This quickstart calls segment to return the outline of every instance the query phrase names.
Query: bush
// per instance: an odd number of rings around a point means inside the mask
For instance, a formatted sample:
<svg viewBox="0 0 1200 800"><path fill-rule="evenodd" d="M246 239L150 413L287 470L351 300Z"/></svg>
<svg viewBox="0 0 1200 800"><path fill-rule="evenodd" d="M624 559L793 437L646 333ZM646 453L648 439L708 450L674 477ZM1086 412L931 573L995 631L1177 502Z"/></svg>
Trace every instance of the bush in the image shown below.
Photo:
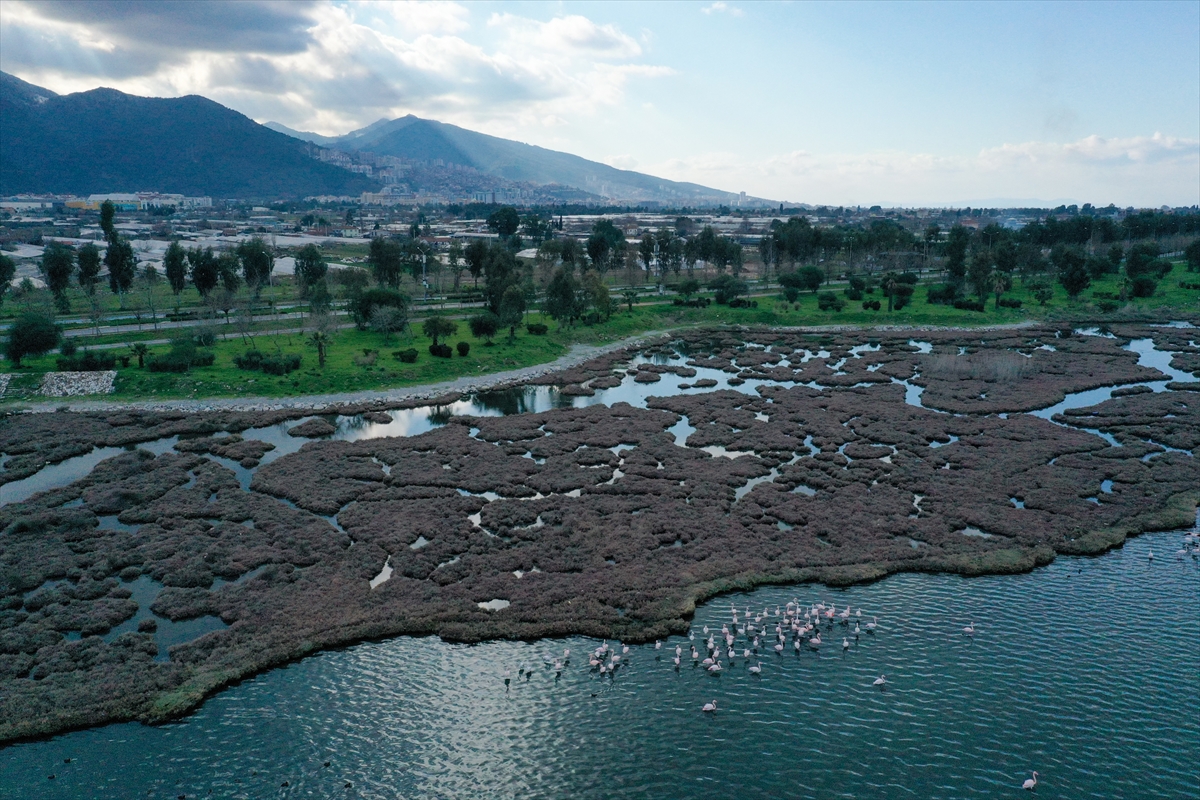
<svg viewBox="0 0 1200 800"><path fill-rule="evenodd" d="M758 304L756 300L750 300L742 298L734 298L728 301L728 306L731 308L757 308Z"/></svg>
<svg viewBox="0 0 1200 800"><path fill-rule="evenodd" d="M927 291L927 302L930 304L949 304L953 303L956 297L957 293L956 287L951 284L944 284L942 285L930 286Z"/></svg>
<svg viewBox="0 0 1200 800"><path fill-rule="evenodd" d="M61 332L49 315L34 311L24 311L11 325L6 346L6 354L15 367L20 367L21 359L27 356L35 356L48 352L58 346L61 338Z"/></svg>
<svg viewBox="0 0 1200 800"><path fill-rule="evenodd" d="M918 274L911 272L903 272L895 279L900 283L915 286L918 282Z"/></svg>
<svg viewBox="0 0 1200 800"><path fill-rule="evenodd" d="M252 349L242 355L234 357L233 361L238 368L244 370L260 370L265 356L258 350Z"/></svg>
<svg viewBox="0 0 1200 800"><path fill-rule="evenodd" d="M961 298L953 301L953 307L960 310L969 310L979 312L983 312L985 308L982 302L965 298Z"/></svg>
<svg viewBox="0 0 1200 800"><path fill-rule="evenodd" d="M64 356L70 357L75 355L78 349L78 343L73 339L65 338L60 347L60 353Z"/></svg>
<svg viewBox="0 0 1200 800"><path fill-rule="evenodd" d="M468 324L472 334L477 338L482 338L489 342L496 334L500 327L500 322L498 316L488 310L478 315L474 316L469 319Z"/></svg>
<svg viewBox="0 0 1200 800"><path fill-rule="evenodd" d="M710 298L695 298L685 299L675 298L673 301L673 305L694 308L704 308L710 306L712 301Z"/></svg>
<svg viewBox="0 0 1200 800"><path fill-rule="evenodd" d="M235 356L234 363L240 369L252 371L261 371L268 374L277 375L285 375L300 368L301 356L294 354L283 354L276 356L268 356L255 349L251 350L240 356Z"/></svg>
<svg viewBox="0 0 1200 800"><path fill-rule="evenodd" d="M198 329L195 334L194 339L197 346L206 347L210 347L214 345L216 341L216 333L210 328L206 326Z"/></svg>
<svg viewBox="0 0 1200 800"><path fill-rule="evenodd" d="M798 299L800 295L800 290L795 286L785 286L783 294L788 303L795 303Z"/></svg>
<svg viewBox="0 0 1200 800"><path fill-rule="evenodd" d="M839 298L832 292L823 292L818 295L818 308L822 311L827 311L831 310L839 312L844 308L846 302Z"/></svg>
<svg viewBox="0 0 1200 800"><path fill-rule="evenodd" d="M900 310L911 302L914 291L914 285L901 282L897 284L893 290L892 305L893 310Z"/></svg>
<svg viewBox="0 0 1200 800"><path fill-rule="evenodd" d="M721 275L710 283L709 287L714 290L714 299L719 304L727 304L738 297L747 293L749 288L746 282L729 275Z"/></svg>
<svg viewBox="0 0 1200 800"><path fill-rule="evenodd" d="M429 348L429 352L434 356L444 358L451 358L453 351L449 345L441 344L436 345L431 345Z"/></svg>
<svg viewBox="0 0 1200 800"><path fill-rule="evenodd" d="M852 286L845 289L844 293L849 300L856 301L861 301L863 298L863 291Z"/></svg>
<svg viewBox="0 0 1200 800"><path fill-rule="evenodd" d="M879 311L881 308L881 302L877 300L864 300L861 307L865 310L870 310Z"/></svg>
<svg viewBox="0 0 1200 800"><path fill-rule="evenodd" d="M1150 275L1142 274L1132 278L1130 293L1133 297L1143 298L1152 296L1156 290L1157 286L1157 281Z"/></svg>
<svg viewBox="0 0 1200 800"><path fill-rule="evenodd" d="M463 341L461 341L456 344L456 349L460 357L468 357L470 350L470 343Z"/></svg>
<svg viewBox="0 0 1200 800"><path fill-rule="evenodd" d="M297 354L283 354L276 356L267 358L262 361L262 371L267 374L276 375L286 375L293 371L298 370L301 364L301 356Z"/></svg>
<svg viewBox="0 0 1200 800"><path fill-rule="evenodd" d="M1101 312L1108 313L1115 312L1120 306L1119 302L1112 300L1102 300L1097 305Z"/></svg>
<svg viewBox="0 0 1200 800"><path fill-rule="evenodd" d="M526 326L528 332L533 335L545 335L548 331L548 326L543 323L528 323Z"/></svg>
<svg viewBox="0 0 1200 800"><path fill-rule="evenodd" d="M1180 281L1179 284L1180 288L1191 290L1200 290L1200 283L1192 282Z"/></svg>
<svg viewBox="0 0 1200 800"><path fill-rule="evenodd" d="M79 356L64 356L56 359L57 370L64 371L88 372L112 370L115 366L117 358L114 354L105 352L96 353L89 351L85 351Z"/></svg>
<svg viewBox="0 0 1200 800"><path fill-rule="evenodd" d="M372 313L376 307L388 307L397 309L407 321L407 311L409 307L410 299L405 293L396 290L383 288L376 288L364 292L352 303L352 311L356 324L364 330L369 324L372 317Z"/></svg>
<svg viewBox="0 0 1200 800"><path fill-rule="evenodd" d="M414 348L410 348L405 350L392 352L394 358L404 363L416 363L418 356L418 351Z"/></svg>
<svg viewBox="0 0 1200 800"><path fill-rule="evenodd" d="M1012 298L1000 298L998 302L999 307L1004 308L1017 309L1022 307L1022 302L1020 299Z"/></svg>

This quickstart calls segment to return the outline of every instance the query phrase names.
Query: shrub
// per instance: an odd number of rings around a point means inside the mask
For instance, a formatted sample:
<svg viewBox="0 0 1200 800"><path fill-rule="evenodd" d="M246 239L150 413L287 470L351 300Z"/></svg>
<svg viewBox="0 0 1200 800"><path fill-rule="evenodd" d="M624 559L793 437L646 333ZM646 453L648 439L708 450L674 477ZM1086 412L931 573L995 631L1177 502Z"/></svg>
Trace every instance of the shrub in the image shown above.
<svg viewBox="0 0 1200 800"><path fill-rule="evenodd" d="M74 339L66 338L63 341L60 347L60 352L62 355L67 357L74 356L78 349L78 344Z"/></svg>
<svg viewBox="0 0 1200 800"><path fill-rule="evenodd" d="M209 327L205 326L198 329L195 334L194 339L197 346L206 347L210 347L214 345L216 341L216 333Z"/></svg>
<svg viewBox="0 0 1200 800"><path fill-rule="evenodd" d="M301 356L297 354L279 354L281 355L265 358L262 363L262 371L267 374L276 375L286 375L300 368L301 360Z"/></svg>
<svg viewBox="0 0 1200 800"><path fill-rule="evenodd" d="M896 285L893 290L892 303L893 310L900 310L911 302L914 291L914 285L901 282Z"/></svg>
<svg viewBox="0 0 1200 800"><path fill-rule="evenodd" d="M845 294L848 299L854 301L859 301L863 299L863 291L852 286L845 289Z"/></svg>
<svg viewBox="0 0 1200 800"><path fill-rule="evenodd" d="M1116 311L1120 306L1119 302L1112 300L1102 300L1097 304L1100 311L1107 313L1111 313Z"/></svg>
<svg viewBox="0 0 1200 800"><path fill-rule="evenodd" d="M750 300L743 298L734 298L728 301L728 306L731 308L757 308L758 305L756 300Z"/></svg>
<svg viewBox="0 0 1200 800"><path fill-rule="evenodd" d="M478 315L471 317L468 324L472 334L477 338L482 338L489 342L496 334L500 326L499 318L493 313L488 310Z"/></svg>
<svg viewBox="0 0 1200 800"><path fill-rule="evenodd" d="M80 372L105 371L113 369L116 365L117 357L113 354L105 352L96 353L89 351L84 351L81 355L60 357L56 361L57 369L61 371L75 371Z"/></svg>
<svg viewBox="0 0 1200 800"><path fill-rule="evenodd" d="M528 323L526 326L528 332L533 335L545 335L548 331L548 326L543 323Z"/></svg>
<svg viewBox="0 0 1200 800"><path fill-rule="evenodd" d="M949 304L953 303L957 294L956 287L952 284L937 285L930 286L927 291L927 302L930 304Z"/></svg>
<svg viewBox="0 0 1200 800"><path fill-rule="evenodd" d="M1132 278L1130 293L1133 297L1142 298L1152 296L1157 288L1157 281L1150 275L1146 274L1142 274Z"/></svg>
<svg viewBox="0 0 1200 800"><path fill-rule="evenodd" d="M252 349L242 355L234 357L235 366L243 370L260 370L264 359L264 355L256 349Z"/></svg>
<svg viewBox="0 0 1200 800"><path fill-rule="evenodd" d="M397 309L406 321L410 301L409 296L397 290L382 288L376 288L364 292L352 303L352 311L356 324L364 330L369 324L372 317L372 313L376 307L387 307Z"/></svg>
<svg viewBox="0 0 1200 800"><path fill-rule="evenodd" d="M442 344L432 345L429 348L429 352L434 356L444 358L451 358L453 352L449 345Z"/></svg>
<svg viewBox="0 0 1200 800"><path fill-rule="evenodd" d="M881 308L881 302L877 300L864 300L861 307L865 310L870 310L879 311Z"/></svg>
<svg viewBox="0 0 1200 800"><path fill-rule="evenodd" d="M800 289L795 286L786 286L784 289L784 296L788 303L794 303L798 300L800 293Z"/></svg>
<svg viewBox="0 0 1200 800"><path fill-rule="evenodd" d="M1005 308L1016 309L1022 307L1022 302L1020 299L1012 298L1000 298L998 302L999 307Z"/></svg>
<svg viewBox="0 0 1200 800"><path fill-rule="evenodd" d="M1180 288L1192 290L1200 290L1200 283L1192 282L1180 281L1179 284Z"/></svg>
<svg viewBox="0 0 1200 800"><path fill-rule="evenodd" d="M911 272L903 272L895 279L900 283L915 286L918 282L918 274Z"/></svg>
<svg viewBox="0 0 1200 800"><path fill-rule="evenodd" d="M456 344L456 349L460 357L468 357L470 350L470 343L463 341L461 341Z"/></svg>
<svg viewBox="0 0 1200 800"><path fill-rule="evenodd" d="M418 351L414 348L410 348L405 350L392 352L393 357L398 360L405 363L416 363L418 356Z"/></svg>
<svg viewBox="0 0 1200 800"><path fill-rule="evenodd" d="M832 292L823 292L818 295L818 308L822 311L827 311L831 310L839 312L844 308L846 302L839 298Z"/></svg>
<svg viewBox="0 0 1200 800"><path fill-rule="evenodd" d="M985 309L982 302L965 298L961 298L953 301L953 307L960 310L969 310L979 312L983 312Z"/></svg>
<svg viewBox="0 0 1200 800"><path fill-rule="evenodd" d="M6 346L6 354L15 367L20 367L21 359L30 355L35 356L48 352L57 346L61 338L60 330L49 315L34 311L24 311L14 322L9 329L9 334Z"/></svg>
<svg viewBox="0 0 1200 800"><path fill-rule="evenodd" d="M719 304L725 304L729 303L738 297L747 293L749 288L746 282L729 275L721 275L709 284L710 288L714 290L714 299Z"/></svg>

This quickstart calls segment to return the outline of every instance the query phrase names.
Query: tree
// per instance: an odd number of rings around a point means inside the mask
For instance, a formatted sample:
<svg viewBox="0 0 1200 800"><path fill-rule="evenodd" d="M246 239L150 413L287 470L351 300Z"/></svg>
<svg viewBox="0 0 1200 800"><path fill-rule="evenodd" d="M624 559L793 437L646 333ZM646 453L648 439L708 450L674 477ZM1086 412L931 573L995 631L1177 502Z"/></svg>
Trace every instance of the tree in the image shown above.
<svg viewBox="0 0 1200 800"><path fill-rule="evenodd" d="M700 283L693 278L689 278L682 281L677 285L676 290L686 298L689 298L700 290Z"/></svg>
<svg viewBox="0 0 1200 800"><path fill-rule="evenodd" d="M483 295L488 307L493 313L499 313L499 306L502 297L509 285L519 281L519 264L510 249L496 242L489 248L484 264L485 285Z"/></svg>
<svg viewBox="0 0 1200 800"><path fill-rule="evenodd" d="M709 284L709 288L715 291L715 301L719 304L726 304L749 291L746 282L730 275L721 275Z"/></svg>
<svg viewBox="0 0 1200 800"><path fill-rule="evenodd" d="M138 368L144 368L145 358L151 353L147 345L141 342L128 345L133 356L137 358Z"/></svg>
<svg viewBox="0 0 1200 800"><path fill-rule="evenodd" d="M1029 288L1035 300L1043 307L1053 298L1053 290L1048 286L1041 284L1035 284Z"/></svg>
<svg viewBox="0 0 1200 800"><path fill-rule="evenodd" d="M986 297L991 290L991 279L994 261L991 254L988 250L981 248L973 252L967 276L969 283L979 298L981 303L985 301Z"/></svg>
<svg viewBox="0 0 1200 800"><path fill-rule="evenodd" d="M639 294L636 289L628 288L622 292L622 295L627 304L628 311L632 312L634 304L638 301Z"/></svg>
<svg viewBox="0 0 1200 800"><path fill-rule="evenodd" d="M295 258L295 273L299 288L301 297L308 297L316 285L324 283L327 274L328 268L319 248L314 244L308 244L299 250Z"/></svg>
<svg viewBox="0 0 1200 800"><path fill-rule="evenodd" d="M1184 253L1187 263L1188 272L1200 272L1200 239L1196 239L1185 248Z"/></svg>
<svg viewBox="0 0 1200 800"><path fill-rule="evenodd" d="M553 276L546 290L545 311L562 326L565 323L571 323L580 315L580 304L578 299L579 287L573 275L564 269L559 268Z"/></svg>
<svg viewBox="0 0 1200 800"><path fill-rule="evenodd" d="M220 277L216 255L211 247L203 249L197 247L188 251L188 260L192 282L201 296L206 297L218 284Z"/></svg>
<svg viewBox="0 0 1200 800"><path fill-rule="evenodd" d="M786 288L793 288L799 291L807 290L815 293L823 282L825 278L823 271L817 267L809 265L793 272L783 273L778 276L779 283Z"/></svg>
<svg viewBox="0 0 1200 800"><path fill-rule="evenodd" d="M115 207L110 200L105 200L102 204L100 210L100 217L99 224L106 240L111 242L115 235L115 229L114 225L115 217Z"/></svg>
<svg viewBox="0 0 1200 800"><path fill-rule="evenodd" d="M95 287L101 267L101 257L99 249L94 243L87 243L81 247L77 253L77 261L79 269L78 281L80 286L90 297L94 295Z"/></svg>
<svg viewBox="0 0 1200 800"><path fill-rule="evenodd" d="M396 306L377 305L372 308L370 316L370 325L373 330L382 334L386 344L389 340L392 333L402 331L407 325L407 315L406 310Z"/></svg>
<svg viewBox="0 0 1200 800"><path fill-rule="evenodd" d="M610 252L610 246L608 240L602 236L594 233L588 238L586 245L586 251L594 269L602 272L607 270Z"/></svg>
<svg viewBox="0 0 1200 800"><path fill-rule="evenodd" d="M236 249L236 255L240 260L245 281L257 298L263 286L268 283L274 264L274 257L268 244L260 237L254 237L249 240L238 245Z"/></svg>
<svg viewBox="0 0 1200 800"><path fill-rule="evenodd" d="M74 252L72 248L59 242L50 242L44 249L41 268L46 278L47 284L55 299L55 303L60 313L66 313L71 309L67 294L75 268Z"/></svg>
<svg viewBox="0 0 1200 800"><path fill-rule="evenodd" d="M104 261L109 271L109 285L112 293L118 295L121 306L124 309L124 296L132 286L136 273L136 258L131 244L121 236L114 236L105 254Z"/></svg>
<svg viewBox="0 0 1200 800"><path fill-rule="evenodd" d="M970 242L970 233L967 228L960 225L955 225L950 229L944 249L946 257L946 268L949 282L959 285L963 282L966 276L966 259L967 249Z"/></svg>
<svg viewBox="0 0 1200 800"><path fill-rule="evenodd" d="M468 324L473 336L485 339L487 344L492 344L492 339L500 328L500 321L497 315L489 311L486 311L470 318Z"/></svg>
<svg viewBox="0 0 1200 800"><path fill-rule="evenodd" d="M651 272L651 268L653 263L656 249L656 244L654 236L647 231L641 238L638 248L638 252L644 267L648 274Z"/></svg>
<svg viewBox="0 0 1200 800"><path fill-rule="evenodd" d="M501 325L509 328L509 341L512 342L515 338L516 327L522 323L526 309L526 302L524 294L518 285L509 285L505 290L500 301L497 316Z"/></svg>
<svg viewBox="0 0 1200 800"><path fill-rule="evenodd" d="M485 267L489 253L489 247L485 241L477 239L470 242L466 248L464 254L465 262L477 289L479 278L484 275Z"/></svg>
<svg viewBox="0 0 1200 800"><path fill-rule="evenodd" d="M361 293L355 298L352 309L356 322L360 328L370 325L374 308L378 306L387 306L401 309L406 321L411 298L402 292L392 289L376 288Z"/></svg>
<svg viewBox="0 0 1200 800"><path fill-rule="evenodd" d="M606 321L611 317L612 306L610 293L601 276L596 270L589 270L583 275L582 286L588 303L602 321Z"/></svg>
<svg viewBox="0 0 1200 800"><path fill-rule="evenodd" d="M520 226L520 218L515 208L508 206L503 206L490 214L487 220L487 226L503 238L511 236L517 232Z"/></svg>
<svg viewBox="0 0 1200 800"><path fill-rule="evenodd" d="M595 269L601 272L606 271L612 263L619 264L623 262L626 245L624 234L612 221L606 218L602 218L595 223L586 244L587 253Z"/></svg>
<svg viewBox="0 0 1200 800"><path fill-rule="evenodd" d="M1001 296L1012 288L1012 278L1009 272L998 269L992 273L990 279L991 289L995 296L995 307L998 311Z"/></svg>
<svg viewBox="0 0 1200 800"><path fill-rule="evenodd" d="M217 257L216 266L222 288L228 293L236 293L242 284L238 272L239 266L243 266L236 254L227 251L222 253Z"/></svg>
<svg viewBox="0 0 1200 800"><path fill-rule="evenodd" d="M152 264L147 264L143 272L142 278L143 286L145 292L147 307L150 312L153 324L156 331L158 330L157 303L157 287L160 279L156 267Z"/></svg>
<svg viewBox="0 0 1200 800"><path fill-rule="evenodd" d="M894 305L894 300L899 283L898 276L893 272L889 272L884 274L880 281L880 286L888 300L888 312L893 311Z"/></svg>
<svg viewBox="0 0 1200 800"><path fill-rule="evenodd" d="M337 329L336 321L326 313L310 315L307 337L310 345L317 349L319 366L322 370L325 365L327 352Z"/></svg>
<svg viewBox="0 0 1200 800"><path fill-rule="evenodd" d="M763 264L763 275L765 281L768 278L771 265L777 258L777 253L774 236L765 235L759 238L758 248L761 260Z"/></svg>
<svg viewBox="0 0 1200 800"><path fill-rule="evenodd" d="M453 276L453 288L456 293L459 290L463 256L463 249L460 241L454 239L448 248L447 257L447 264Z"/></svg>
<svg viewBox="0 0 1200 800"><path fill-rule="evenodd" d="M458 331L458 326L456 322L446 317L440 316L431 316L424 321L422 328L425 335L431 339L434 346L438 344L440 338L453 336Z"/></svg>
<svg viewBox="0 0 1200 800"><path fill-rule="evenodd" d="M1059 244L1054 247L1051 254L1051 260L1057 269L1058 279L1071 298L1075 298L1091 284L1091 278L1086 268L1086 260L1079 248Z"/></svg>
<svg viewBox="0 0 1200 800"><path fill-rule="evenodd" d="M0 304L2 304L4 298L8 291L16 273L16 268L14 260L6 255L0 254Z"/></svg>
<svg viewBox="0 0 1200 800"><path fill-rule="evenodd" d="M176 299L176 308L178 309L180 302L180 294L186 287L187 274L186 253L179 241L172 241L165 252L163 264L167 280Z"/></svg>
<svg viewBox="0 0 1200 800"><path fill-rule="evenodd" d="M367 262L369 268L377 283L381 286L386 286L394 289L399 287L400 279L403 273L403 253L400 243L392 239L381 237L373 238L369 246Z"/></svg>
<svg viewBox="0 0 1200 800"><path fill-rule="evenodd" d="M6 346L6 355L15 368L20 368L22 359L28 356L41 355L55 348L61 339L61 332L50 314L30 309L21 313L9 328L9 334Z"/></svg>
<svg viewBox="0 0 1200 800"><path fill-rule="evenodd" d="M1170 261L1160 258L1161 249L1157 243L1151 242L1144 242L1133 245L1128 252L1126 259L1126 274L1131 280L1145 276L1150 276L1161 278L1170 272L1172 266Z"/></svg>

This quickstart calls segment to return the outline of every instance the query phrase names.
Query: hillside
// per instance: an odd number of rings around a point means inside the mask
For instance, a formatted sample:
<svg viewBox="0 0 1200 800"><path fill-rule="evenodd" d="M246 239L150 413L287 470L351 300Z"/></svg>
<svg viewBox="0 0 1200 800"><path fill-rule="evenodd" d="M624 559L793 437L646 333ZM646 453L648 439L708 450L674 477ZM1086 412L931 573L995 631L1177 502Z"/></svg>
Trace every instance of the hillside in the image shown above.
<svg viewBox="0 0 1200 800"><path fill-rule="evenodd" d="M621 201L655 201L673 204L699 204L728 203L734 197L732 193L695 184L671 181L638 172L618 169L574 155L475 132L453 125L408 115L394 120L381 120L367 127L339 137L329 137L293 130L277 123L266 123L272 129L322 146L398 157L415 161L441 161L473 167L481 172L511 181L542 185L560 184Z"/></svg>
<svg viewBox="0 0 1200 800"><path fill-rule="evenodd" d="M307 145L290 136L266 128L243 115L203 97L143 98L104 88L62 96L0 72L0 194L33 193L85 194L118 191L156 191L228 198L268 198L322 194L351 195L373 188L375 184L365 177L310 158Z"/></svg>

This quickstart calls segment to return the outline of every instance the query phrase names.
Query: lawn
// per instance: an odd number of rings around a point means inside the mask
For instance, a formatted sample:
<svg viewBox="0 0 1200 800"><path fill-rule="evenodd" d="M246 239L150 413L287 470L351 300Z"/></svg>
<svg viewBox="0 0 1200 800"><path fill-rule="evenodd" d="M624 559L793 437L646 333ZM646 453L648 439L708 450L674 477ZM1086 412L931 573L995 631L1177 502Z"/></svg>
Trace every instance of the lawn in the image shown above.
<svg viewBox="0 0 1200 800"><path fill-rule="evenodd" d="M1200 280L1200 275L1187 272L1181 263L1160 283L1156 296L1129 302L1113 313L1102 312L1096 296L1119 291L1117 275L1095 283L1076 300L1068 298L1061 286L1054 285L1055 297L1041 307L1020 282L1005 296L1023 300L1022 309L995 309L992 297L983 313L926 303L926 286L918 286L912 304L896 312L878 311L864 311L859 302L847 300L843 311L819 311L815 294L804 294L795 305L772 292L756 295L758 308L733 309L715 304L703 309L682 307L650 296L630 311L622 303L606 323L562 327L536 313L529 315L529 322L545 321L551 330L544 336L531 335L522 328L512 343L502 333L491 346L470 336L464 320L449 343L470 342L469 356L444 359L429 355L429 340L417 330L385 337L370 331L340 330L333 335L324 369L319 367L316 350L303 334L260 332L253 337L253 346L266 354L300 354L301 369L282 377L236 368L234 358L250 348L230 326L215 326L221 338L213 348L215 359L213 366L194 368L187 374L154 373L134 366L119 369L113 400L260 396L275 397L346 392L427 384L547 363L566 353L573 344L604 344L649 331L713 324L775 325L900 325L971 327L1015 323L1027 320L1055 321L1116 319L1169 310L1171 316L1200 319L1200 291L1179 288L1179 281ZM12 380L3 402L14 403L45 400L35 394L43 372L56 369L54 354L28 359ZM392 353L410 348L418 349L418 362L409 365L393 357ZM169 330L154 334L149 325L142 335L104 338L121 341L170 336ZM157 345L151 350L164 354L169 346ZM299 328L299 319L280 322Z"/></svg>

